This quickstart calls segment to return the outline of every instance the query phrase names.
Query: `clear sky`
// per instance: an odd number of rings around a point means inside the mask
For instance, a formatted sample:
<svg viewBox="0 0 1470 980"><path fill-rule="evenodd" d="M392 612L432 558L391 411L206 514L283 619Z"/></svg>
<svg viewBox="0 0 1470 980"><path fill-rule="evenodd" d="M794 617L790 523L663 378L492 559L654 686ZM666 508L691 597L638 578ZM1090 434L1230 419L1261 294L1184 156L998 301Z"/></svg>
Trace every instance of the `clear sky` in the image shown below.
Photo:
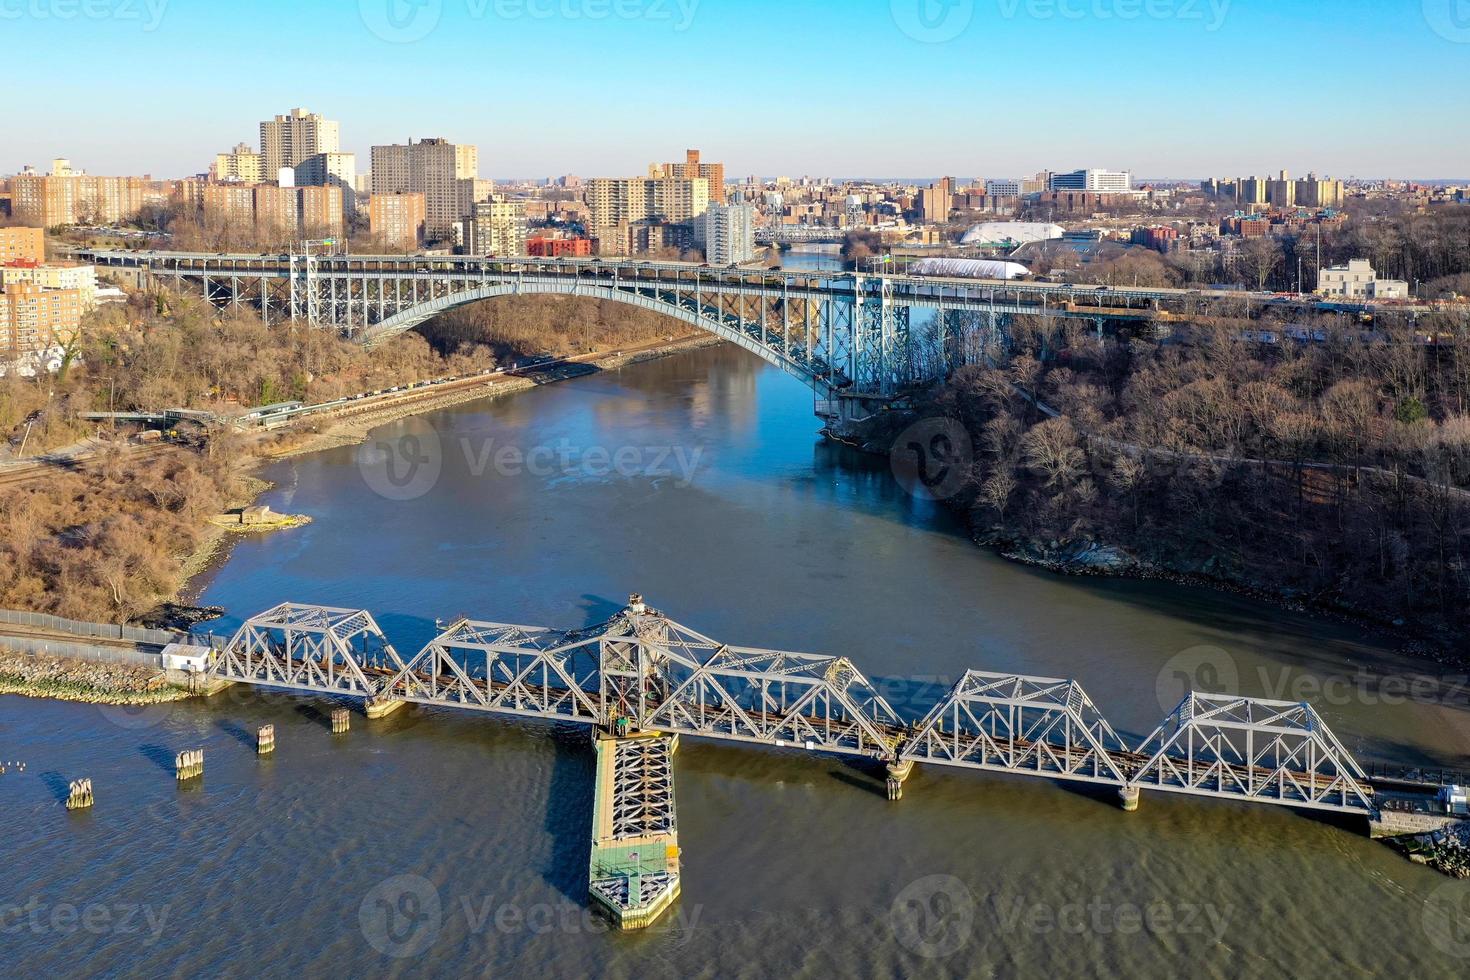
<svg viewBox="0 0 1470 980"><path fill-rule="evenodd" d="M1470 0L561 0L0 0L0 90L10 95L0 147L0 174L65 155L90 172L179 176L205 170L214 153L258 140L258 121L300 105L341 122L344 149L358 151L362 169L371 144L434 136L479 144L482 176L497 177L641 173L650 161L679 159L687 146L726 162L729 175L999 176L1089 166L1131 170L1146 178L1316 170L1336 176L1470 177Z"/></svg>

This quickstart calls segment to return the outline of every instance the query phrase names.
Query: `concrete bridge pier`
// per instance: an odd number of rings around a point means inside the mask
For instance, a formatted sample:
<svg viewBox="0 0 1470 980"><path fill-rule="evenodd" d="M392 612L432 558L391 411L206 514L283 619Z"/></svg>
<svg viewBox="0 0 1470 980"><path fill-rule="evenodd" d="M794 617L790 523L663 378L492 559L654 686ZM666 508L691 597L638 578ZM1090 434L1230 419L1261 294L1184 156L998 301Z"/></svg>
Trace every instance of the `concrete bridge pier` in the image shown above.
<svg viewBox="0 0 1470 980"><path fill-rule="evenodd" d="M914 765L913 760L902 760L887 764L887 792L889 801L899 801L902 797L902 790L903 784L912 772Z"/></svg>
<svg viewBox="0 0 1470 980"><path fill-rule="evenodd" d="M1134 812L1138 809L1141 793L1139 787L1132 785L1120 786L1119 793L1120 805L1125 812Z"/></svg>

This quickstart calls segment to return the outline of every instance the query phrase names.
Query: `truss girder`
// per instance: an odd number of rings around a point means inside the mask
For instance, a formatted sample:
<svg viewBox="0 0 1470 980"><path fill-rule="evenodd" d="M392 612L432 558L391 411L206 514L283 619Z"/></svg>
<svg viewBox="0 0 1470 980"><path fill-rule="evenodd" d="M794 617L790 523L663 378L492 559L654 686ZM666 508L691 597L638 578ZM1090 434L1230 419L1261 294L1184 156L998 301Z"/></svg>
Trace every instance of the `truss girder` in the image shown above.
<svg viewBox="0 0 1470 980"><path fill-rule="evenodd" d="M211 666L209 675L221 679L304 691L372 697L378 692L381 676L402 667L402 662L368 611L285 603L244 621Z"/></svg>
<svg viewBox="0 0 1470 980"><path fill-rule="evenodd" d="M1140 746L1137 753L1144 759L1131 781L1141 788L1249 800L1318 809L1370 811L1374 808L1363 771L1309 704L1207 694L1191 693Z"/></svg>
<svg viewBox="0 0 1470 980"><path fill-rule="evenodd" d="M1124 744L1076 681L969 670L919 724L901 757L906 760L994 771L1021 772L1060 779L1124 785L1128 779L1115 758L1126 751Z"/></svg>
<svg viewBox="0 0 1470 980"><path fill-rule="evenodd" d="M1128 748L1078 683L1068 680L969 670L917 725L907 727L850 659L727 645L638 605L597 626L575 631L458 619L405 663L366 611L285 602L245 621L211 664L211 677L301 691L408 701L614 728L625 721L643 730L939 765L1346 812L1372 812L1372 792L1360 767L1309 704L1206 694L1190 694L1135 751Z"/></svg>

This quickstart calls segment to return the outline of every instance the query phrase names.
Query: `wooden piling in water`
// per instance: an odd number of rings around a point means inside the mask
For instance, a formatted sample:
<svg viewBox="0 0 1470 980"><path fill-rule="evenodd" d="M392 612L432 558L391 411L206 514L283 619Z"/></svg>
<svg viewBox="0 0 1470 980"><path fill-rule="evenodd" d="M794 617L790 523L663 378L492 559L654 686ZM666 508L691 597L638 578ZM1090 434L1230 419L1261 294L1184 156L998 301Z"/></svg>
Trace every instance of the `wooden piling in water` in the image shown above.
<svg viewBox="0 0 1470 980"><path fill-rule="evenodd" d="M71 810L90 808L93 804L93 790L90 778L82 778L69 782L69 796L66 802L66 809Z"/></svg>
<svg viewBox="0 0 1470 980"><path fill-rule="evenodd" d="M273 753L275 748L275 733L273 725L266 725L259 728L257 734L257 751L259 755L265 755Z"/></svg>
<svg viewBox="0 0 1470 980"><path fill-rule="evenodd" d="M176 779L181 782L202 776L204 771L204 754L202 749L183 751L176 756Z"/></svg>
<svg viewBox="0 0 1470 980"><path fill-rule="evenodd" d="M331 719L331 730L333 734L343 734L349 732L350 720L350 712L346 709L340 708L332 710Z"/></svg>

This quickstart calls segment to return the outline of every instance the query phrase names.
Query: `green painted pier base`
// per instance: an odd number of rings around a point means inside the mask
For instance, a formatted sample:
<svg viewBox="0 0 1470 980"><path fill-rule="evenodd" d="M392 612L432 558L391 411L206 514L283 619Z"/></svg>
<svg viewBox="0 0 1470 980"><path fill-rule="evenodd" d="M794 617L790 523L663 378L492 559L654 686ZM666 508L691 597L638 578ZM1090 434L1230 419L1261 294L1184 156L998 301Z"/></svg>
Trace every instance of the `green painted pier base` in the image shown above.
<svg viewBox="0 0 1470 980"><path fill-rule="evenodd" d="M665 912L680 895L679 853L673 792L672 757L678 745L678 736L640 732L623 738L600 732L595 737L597 760L589 880L589 897L621 930L647 928Z"/></svg>

